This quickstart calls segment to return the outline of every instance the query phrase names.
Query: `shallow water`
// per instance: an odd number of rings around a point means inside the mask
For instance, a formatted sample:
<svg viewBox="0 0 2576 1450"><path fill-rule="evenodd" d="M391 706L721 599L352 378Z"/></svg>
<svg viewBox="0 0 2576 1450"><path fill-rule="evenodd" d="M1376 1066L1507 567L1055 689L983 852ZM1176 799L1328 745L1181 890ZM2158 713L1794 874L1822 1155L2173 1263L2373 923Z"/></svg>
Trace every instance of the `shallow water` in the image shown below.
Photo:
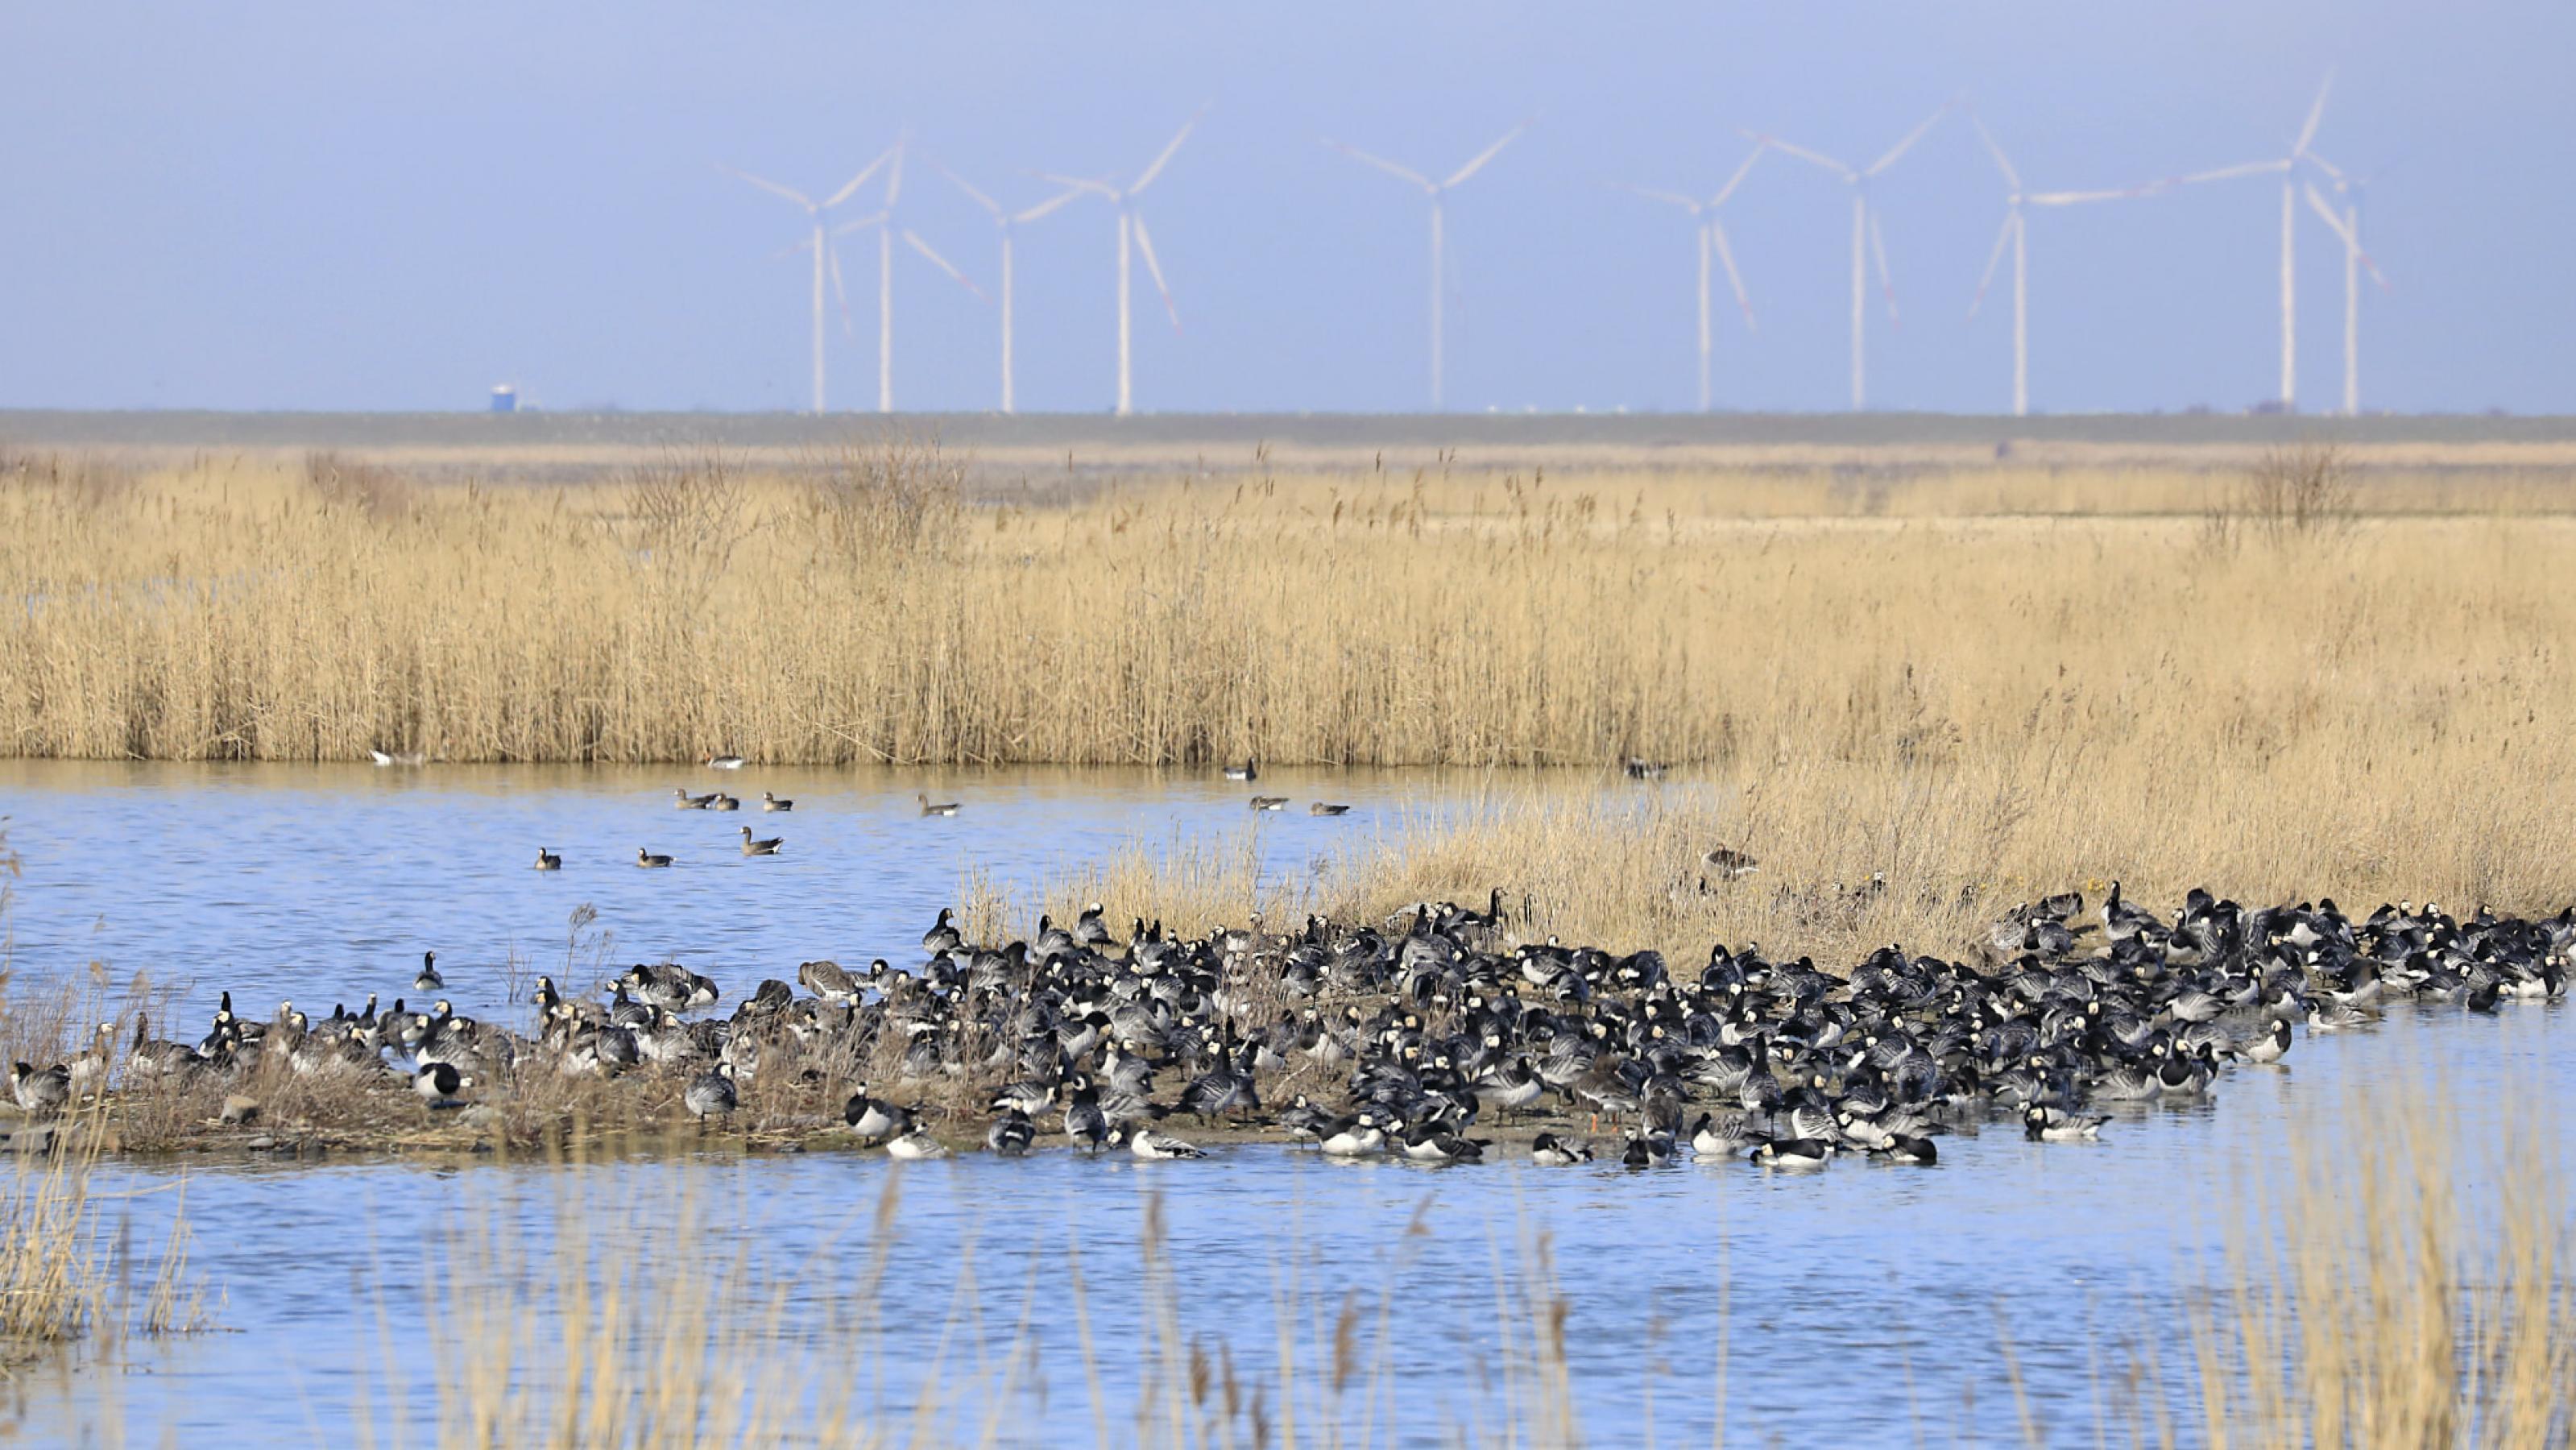
<svg viewBox="0 0 2576 1450"><path fill-rule="evenodd" d="M138 1347L139 1373L83 1372L70 1399L36 1401L26 1428L43 1439L94 1438L111 1407L133 1435L348 1443L437 1434L439 1366L414 1329L456 1285L515 1270L454 1246L481 1232L543 1257L575 1213L633 1259L721 1260L744 1247L793 1288L791 1323L847 1319L883 1185L901 1183L880 1338L849 1349L895 1429L934 1361L943 1382L1018 1345L1045 1382L1011 1395L1000 1437L1020 1445L1092 1440L1097 1395L1117 1443L1131 1437L1148 1204L1165 1228L1184 1332L1226 1342L1240 1368L1270 1376L1283 1295L1312 1364L1346 1295L1360 1296L1362 1377L1341 1418L1380 1437L1430 1445L1507 1416L1495 1346L1525 1330L1500 1305L1528 1285L1533 1243L1552 1245L1575 1400L1594 1443L1733 1438L1790 1445L2020 1441L2014 1370L2048 1443L2126 1438L2120 1386L2133 1353L2184 1379L2193 1290L2227 1278L2226 1246L2280 1217L2305 1143L2372 1131L2370 1090L2433 1095L2461 1123L2457 1189L2474 1210L2531 1160L2504 1154L2502 1103L2555 1103L2576 1086L2565 1056L2566 1008L2512 1005L2495 1020L2403 1007L2372 1030L2301 1039L2283 1067L2232 1072L2212 1104L2123 1115L2096 1145L2032 1145L2007 1124L1944 1140L1934 1169L1843 1162L1810 1177L1688 1161L1663 1170L1331 1163L1270 1145L1222 1148L1206 1163L1147 1163L1068 1152L897 1166L874 1154L719 1155L568 1167L484 1160L119 1165L115 1187L183 1189L199 1272L221 1295L221 1333ZM735 986L826 952L859 959L910 944L969 864L1021 882L1144 838L1239 827L1243 785L1166 777L1037 772L944 778L743 772L739 785L798 797L792 816L709 816L668 807L671 772L107 768L0 766L12 844L28 857L16 921L21 979L92 958L316 1000L405 987L417 946L438 945L460 1008L496 1004L481 975L512 946L542 952L576 902L595 901L623 959L671 953ZM1399 811L1457 802L1473 783L1342 776L1261 788L1360 802L1352 818L1272 817L1260 846L1283 872ZM622 1232L679 1197L685 1178L709 1221L702 1237ZM1079 1245L1100 1354L1097 1377L1081 1368L1068 1251ZM178 1204L163 1191L112 1205L147 1245ZM793 856L746 863L729 841L739 823L787 833ZM908 812L916 788L969 801L957 821L923 822ZM647 874L620 862L639 843L684 853L681 869ZM2543 1112L2537 1126L2564 1162L2576 1125ZM566 850L560 876L524 869L539 842ZM973 1292L956 1293L970 1245Z"/></svg>
<svg viewBox="0 0 2576 1450"><path fill-rule="evenodd" d="M981 772L436 766L424 768L0 761L0 815L25 866L15 910L16 966L22 981L58 980L104 962L103 980L121 988L138 969L179 994L191 1038L223 988L262 1018L280 997L310 1006L408 995L422 950L437 950L447 998L463 1013L491 1015L508 1005L502 965L514 950L543 972L563 961L571 912L595 906L612 972L635 960L677 960L718 980L731 1002L766 976L789 978L804 959L911 961L937 909L957 903L970 872L1022 893L1134 843L1233 842L1255 828L1266 880L1312 872L1337 848L1454 808L1493 779L1480 773L1265 770L1257 783L1135 770L1010 769ZM743 796L736 813L674 809L671 791ZM778 857L741 856L739 828L787 841ZM1244 804L1252 793L1292 797L1288 811L1253 814ZM958 817L921 817L915 796L962 803ZM1345 817L1313 818L1305 809L1318 796L1354 807ZM638 847L676 858L670 870L637 869ZM560 872L531 870L540 845L564 856ZM784 815L758 809L764 789L797 804Z"/></svg>

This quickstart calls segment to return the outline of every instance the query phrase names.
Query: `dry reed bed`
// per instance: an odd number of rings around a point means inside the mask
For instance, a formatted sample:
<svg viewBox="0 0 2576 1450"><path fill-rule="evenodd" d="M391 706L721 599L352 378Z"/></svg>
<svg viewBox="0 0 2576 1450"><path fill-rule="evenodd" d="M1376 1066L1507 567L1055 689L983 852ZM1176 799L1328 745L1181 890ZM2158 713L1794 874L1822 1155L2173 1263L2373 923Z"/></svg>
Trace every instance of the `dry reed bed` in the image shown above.
<svg viewBox="0 0 2576 1450"><path fill-rule="evenodd" d="M842 471L749 480L694 458L620 487L562 493L418 488L370 466L327 461L305 476L224 468L80 488L26 476L0 490L0 573L22 597L0 625L0 747L24 755L361 760L372 745L462 760L679 760L722 748L776 761L1194 763L1231 755L1356 764L1599 764L1627 754L1724 764L1948 765L2067 744L2231 775L2246 786L2317 771L2363 781L2428 770L2452 749L2529 771L2532 730L2576 698L2576 678L2556 647L2576 613L2558 578L2576 529L2566 520L2380 517L2297 540L2221 539L2195 513L2160 519L1876 519L1864 493L1798 522L1746 518L1766 482L1715 476L1600 489L1554 480L1379 476L1119 490L1065 509L964 508L935 491L956 470L936 458L874 471L864 456ZM888 540L877 475L927 479L917 531ZM2152 474L2093 480L2105 497L2160 487Z"/></svg>

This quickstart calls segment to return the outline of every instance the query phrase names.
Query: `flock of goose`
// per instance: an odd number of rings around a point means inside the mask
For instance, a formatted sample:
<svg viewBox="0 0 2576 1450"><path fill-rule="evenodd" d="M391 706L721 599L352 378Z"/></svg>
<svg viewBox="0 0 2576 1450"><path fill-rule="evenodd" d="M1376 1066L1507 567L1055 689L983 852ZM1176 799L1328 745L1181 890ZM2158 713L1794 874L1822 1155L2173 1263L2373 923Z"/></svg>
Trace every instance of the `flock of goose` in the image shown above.
<svg viewBox="0 0 2576 1450"><path fill-rule="evenodd" d="M2397 1001L2448 1004L2476 1014L2565 993L2576 911L2541 921L2396 903L2353 921L2330 900L2249 908L2196 889L2170 918L2141 909L2114 884L2095 910L2074 892L2016 908L1958 960L1884 947L1837 976L1808 959L1716 944L1696 970L1676 973L1661 955L1515 940L1499 889L1481 908L1423 902L1378 925L1309 921L1279 935L1254 922L1189 938L1139 920L1120 939L1095 903L1069 925L1042 918L1031 940L970 943L943 909L911 966L808 961L717 1015L719 984L677 964L640 964L606 984L606 1000L575 999L539 978L532 1032L404 1003L311 1019L287 1003L266 1023L237 1017L227 992L206 1036L192 1044L154 1038L142 1019L120 1053L110 1024L71 1062L14 1072L21 1107L45 1115L107 1090L142 1091L207 1073L238 1080L270 1068L357 1085L404 1077L432 1111L511 1091L541 1072L630 1082L706 1124L731 1119L755 1085L780 1084L771 1106L833 1104L856 1139L901 1158L944 1157L975 1134L993 1153L1018 1156L1059 1135L1077 1149L1173 1160L1205 1156L1188 1135L1223 1123L1311 1145L1324 1155L1467 1163L1496 1155L1498 1124L1545 1125L1524 1151L1545 1166L1612 1156L1640 1168L1688 1155L1737 1155L1776 1169L1818 1169L1846 1155L1930 1165L1938 1138L2003 1116L2042 1143L2095 1138L2115 1105L2205 1099L2235 1071L2280 1062L2299 1035L2360 1026ZM415 989L444 988L434 955L425 956Z"/></svg>

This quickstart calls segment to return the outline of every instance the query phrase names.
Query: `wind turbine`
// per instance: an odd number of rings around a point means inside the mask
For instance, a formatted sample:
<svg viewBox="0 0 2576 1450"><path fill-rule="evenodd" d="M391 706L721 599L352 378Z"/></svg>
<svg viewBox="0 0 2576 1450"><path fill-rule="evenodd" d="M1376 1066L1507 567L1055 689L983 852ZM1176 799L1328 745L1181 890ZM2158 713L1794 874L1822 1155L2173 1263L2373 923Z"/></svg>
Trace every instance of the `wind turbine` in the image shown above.
<svg viewBox="0 0 2576 1450"><path fill-rule="evenodd" d="M827 235L825 214L846 201L897 153L891 149L875 159L830 196L819 203L803 193L783 185L721 164L718 169L804 208L813 230L810 238L789 251L810 247L813 253L812 308L812 413L819 414L825 411L824 293L827 270L837 290L839 283L838 256Z"/></svg>
<svg viewBox="0 0 2576 1450"><path fill-rule="evenodd" d="M1711 254L1713 249L1722 263L1749 331L1756 329L1754 316L1718 212L1746 178L1765 148L1759 143L1715 195L1705 201L1678 193L1619 184L1640 196L1680 206L1694 218L1697 250L1697 309L1698 409L1705 414L1712 406Z"/></svg>
<svg viewBox="0 0 2576 1450"><path fill-rule="evenodd" d="M1411 168L1326 138L1323 144L1361 162L1421 187L1430 201L1430 258L1429 360L1431 407L1438 411L1444 403L1444 302L1445 244L1444 197L1484 167L1531 124L1524 120L1438 183Z"/></svg>
<svg viewBox="0 0 2576 1450"><path fill-rule="evenodd" d="M1082 188L1071 187L1030 208L1014 213L1005 211L997 202L943 164L940 168L956 186L988 212L996 222L1000 242L1001 411L1006 414L1015 412L1014 360L1014 235L1016 227L1041 219L1084 193Z"/></svg>
<svg viewBox="0 0 2576 1450"><path fill-rule="evenodd" d="M1869 184L1909 151L1953 108L1954 103L1945 103L1863 170L1834 158L1762 133L1747 132L1748 137L1839 175L1852 189L1851 276L1851 407L1857 412L1865 407L1865 336L1867 259L1874 256L1892 327L1899 322L1882 233L1869 197Z"/></svg>
<svg viewBox="0 0 2576 1450"><path fill-rule="evenodd" d="M2295 259L2295 221L2300 180L2296 173L2301 161L2316 161L2308 149L2319 127L2334 77L2329 72L2288 154L2283 158L2246 163L2187 175L2178 179L2184 185L2276 173L2282 176L2280 269L2281 341L2279 404L2284 411L2295 411L2296 355Z"/></svg>
<svg viewBox="0 0 2576 1450"><path fill-rule="evenodd" d="M887 154L891 159L881 211L871 216L851 221L832 230L835 237L876 227L878 234L879 272L879 412L894 412L892 381L892 250L897 237L981 300L984 294L969 278L926 243L916 232L895 222L894 211L900 195L906 151L910 145L908 135L899 138ZM837 255L832 263L836 288L839 282Z"/></svg>
<svg viewBox="0 0 2576 1450"><path fill-rule="evenodd" d="M2361 271L2366 268L2383 292L2391 290L2390 281L2362 246L2360 239L2361 194L2367 181L2350 177L2320 156L2310 153L2307 158L2330 176L2336 194L2345 202L2339 215L2312 182L2304 187L2307 201L2344 245L2344 344L2343 411L2346 416L2359 416L2359 391L2358 332Z"/></svg>
<svg viewBox="0 0 2576 1450"><path fill-rule="evenodd" d="M1104 197L1116 207L1118 220L1118 369L1116 415L1132 415L1131 243L1141 254L1163 301L1176 334L1181 330L1177 310L1153 249L1145 222L1134 206L1134 199L1156 180L1206 112L1205 105L1183 125L1166 146L1134 180L1121 188L1108 180L1039 173L1042 179Z"/></svg>
<svg viewBox="0 0 2576 1450"><path fill-rule="evenodd" d="M1971 111L1969 119L2009 187L2006 215L1967 314L1971 320L1978 314L2008 243L2013 257L2013 410L2016 417L2028 414L2028 379L2026 206L2056 207L2144 197L2163 189L2162 183L2124 189L2027 193L2018 172L1982 120Z"/></svg>

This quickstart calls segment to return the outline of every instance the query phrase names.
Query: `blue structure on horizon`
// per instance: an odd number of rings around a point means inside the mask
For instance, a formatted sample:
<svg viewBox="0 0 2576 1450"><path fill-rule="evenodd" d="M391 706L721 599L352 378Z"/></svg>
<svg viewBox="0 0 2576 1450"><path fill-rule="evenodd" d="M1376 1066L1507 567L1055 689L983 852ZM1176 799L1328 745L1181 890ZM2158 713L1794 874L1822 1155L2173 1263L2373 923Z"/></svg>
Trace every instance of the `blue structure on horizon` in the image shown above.
<svg viewBox="0 0 2576 1450"><path fill-rule="evenodd" d="M502 384L491 388L489 412L501 414L513 413L518 410L518 395L514 385Z"/></svg>

